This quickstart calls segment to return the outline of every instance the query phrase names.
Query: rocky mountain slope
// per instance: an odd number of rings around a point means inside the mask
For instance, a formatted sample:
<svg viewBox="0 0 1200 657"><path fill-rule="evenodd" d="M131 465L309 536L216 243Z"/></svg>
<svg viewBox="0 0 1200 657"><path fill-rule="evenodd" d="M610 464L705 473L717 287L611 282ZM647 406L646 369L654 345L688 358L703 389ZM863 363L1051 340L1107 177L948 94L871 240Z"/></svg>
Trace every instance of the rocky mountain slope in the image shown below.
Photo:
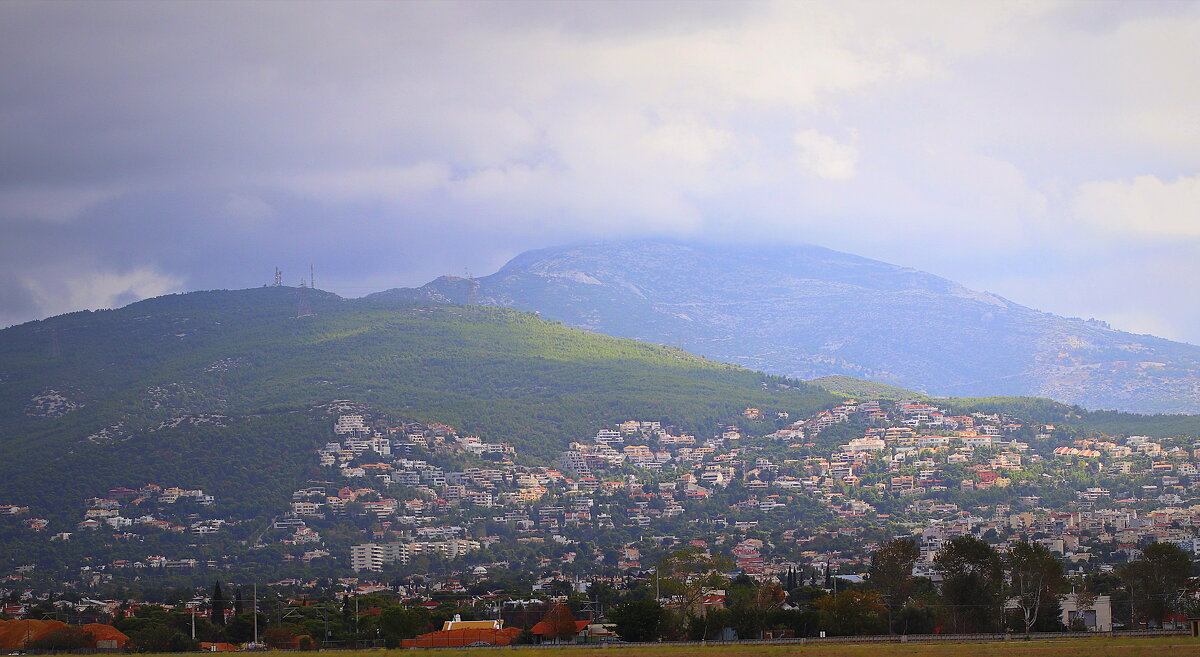
<svg viewBox="0 0 1200 657"><path fill-rule="evenodd" d="M919 271L817 247L759 248L700 246L644 241L579 245L533 251L518 256L493 275L471 280L445 276L420 288L388 290L373 297L506 306L540 313L543 317L593 331L679 347L696 354L795 378L849 375L941 396L1034 395L1088 407L1143 412L1200 413L1200 347L1113 330L1100 322L1059 317Z"/></svg>

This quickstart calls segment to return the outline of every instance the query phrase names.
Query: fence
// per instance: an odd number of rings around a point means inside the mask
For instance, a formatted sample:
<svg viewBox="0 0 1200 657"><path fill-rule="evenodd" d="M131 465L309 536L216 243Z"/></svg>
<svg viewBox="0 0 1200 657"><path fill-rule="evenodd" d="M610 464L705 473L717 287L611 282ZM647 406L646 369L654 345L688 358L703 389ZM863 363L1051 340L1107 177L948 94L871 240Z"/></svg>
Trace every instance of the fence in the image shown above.
<svg viewBox="0 0 1200 657"><path fill-rule="evenodd" d="M552 649L590 648L603 647L617 649L657 646L715 646L770 645L847 644L872 643L895 643L984 642L1022 641L1028 638L1034 640L1047 640L1073 638L1178 636L1191 638L1189 630L1132 630L1108 632L1045 632L1025 634L1019 633L957 634L897 635L877 635L764 639L754 639L727 641L711 640L699 641L645 642L624 642L573 644L525 644L505 646L486 646L491 648Z"/></svg>
<svg viewBox="0 0 1200 657"><path fill-rule="evenodd" d="M1139 630L1104 632L1047 632L1026 634L1018 633L897 635L878 635L765 639L657 642L623 642L572 644L537 644L477 645L497 638L494 633L481 632L471 641L463 642L463 637L436 639L429 645L414 646L407 649L435 650L466 647L485 649L541 649L604 648L619 649L653 646L718 646L888 643L991 642L1034 640L1048 640L1073 638L1178 636L1191 638L1189 630ZM25 651L29 655L54 654L79 654L86 655L115 652L90 649L78 649L66 651ZM333 652L364 649L345 646L326 646L321 652ZM306 652L292 650L286 652Z"/></svg>

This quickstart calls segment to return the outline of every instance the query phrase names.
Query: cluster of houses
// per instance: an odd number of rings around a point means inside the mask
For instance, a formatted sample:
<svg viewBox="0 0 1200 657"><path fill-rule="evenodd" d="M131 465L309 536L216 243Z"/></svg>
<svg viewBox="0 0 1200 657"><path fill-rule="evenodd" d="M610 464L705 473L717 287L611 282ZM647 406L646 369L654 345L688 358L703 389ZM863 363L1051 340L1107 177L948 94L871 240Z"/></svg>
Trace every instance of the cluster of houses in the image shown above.
<svg viewBox="0 0 1200 657"><path fill-rule="evenodd" d="M737 422L702 436L658 421L631 420L599 429L592 438L571 442L553 462L535 466L519 458L511 445L486 441L441 424L408 423L388 428L360 413L344 413L332 420L332 438L313 455L323 474L294 491L288 508L274 518L264 540L285 545L285 561L327 559L364 577L399 572L425 554L447 560L458 570L427 582L427 586L458 592L467 581L512 566L491 556L495 548L513 544L534 548L535 588L565 581L577 589L593 581L644 576L662 554L686 545L730 557L737 573L772 579L794 572L849 577L863 574L880 539L907 534L918 539L922 555L916 573L934 577L933 560L944 542L971 533L1003 550L1015 540L1037 540L1061 557L1069 573L1108 571L1140 554L1139 548L1152 541L1170 541L1193 553L1200 552L1200 498L1200 450L1192 439L1086 436L1062 427L1024 422L1001 414L950 412L926 401L849 401L794 422L786 412L747 408ZM78 530L105 528L124 534L146 527L201 534L221 531L222 520L195 514L215 501L202 491L153 486L114 490L90 500ZM349 521L358 526L356 543L328 543L326 527ZM159 558L115 567L189 567L189 560ZM179 500L189 500L188 516L166 513ZM28 514L19 507L0 505L0 516Z"/></svg>
<svg viewBox="0 0 1200 657"><path fill-rule="evenodd" d="M1115 441L1085 439L1054 447L1057 428L1047 425L1032 427L996 413L951 414L927 402L849 402L789 424L785 413L773 413L777 427L756 437L733 425L703 439L654 421L629 421L599 430L591 440L574 442L549 466L515 466L513 448L463 436L445 425L411 425L381 432L369 427L362 415L341 415L333 430L343 440L326 445L317 455L323 465L336 467L342 479L317 483L294 493L291 513L276 523L295 531L285 542L320 542L304 522L344 513L350 504L378 520L363 542L349 548L348 563L355 571L381 571L426 552L454 558L497 543L501 538L472 531L474 522L508 523L525 538L570 546L573 528L633 527L652 531L665 522L686 520L709 531L729 533L721 542L747 574L772 576L798 565L846 570L864 567L870 550L823 552L789 549L786 558L772 559L773 545L742 536L800 497L818 501L836 528L813 526L779 532L783 541L802 547L824 536L849 536L904 520L906 532L921 536L924 563L929 564L941 543L961 533L1015 537L1049 532L1057 537L1046 544L1076 570L1111 569L1113 556L1136 557L1137 546L1151 540L1170 540L1193 551L1199 508L1177 506L1197 471L1190 450L1137 436ZM1144 470L1159 479L1138 489L1143 494L1118 500L1102 486L1078 491L1070 508L1048 508L1037 495L1019 495L1013 503L971 506L945 500L949 491L967 493L1011 486L1032 465L1043 479L1061 476L1083 460L1102 472L1131 477ZM848 423L865 427L860 435L821 454L819 437L828 428ZM491 465L451 470L434 464L439 454L495 455ZM729 514L689 517L689 506L718 498L728 502ZM636 546L619 546L618 570L637 570L642 564ZM614 509L611 500L619 494L635 500L631 507ZM744 419L762 422L763 411L746 408ZM596 557L567 551L562 560ZM1143 465L1139 456L1157 460Z"/></svg>
<svg viewBox="0 0 1200 657"><path fill-rule="evenodd" d="M121 487L109 490L104 497L93 497L86 500L84 518L75 527L76 531L97 530L106 527L124 534L134 535L139 528L181 533L188 532L198 535L216 533L226 524L226 520L218 518L203 518L192 510L213 506L216 500L201 489L185 489L177 487L163 487L156 484L149 484L137 489ZM191 502L186 512L173 511L169 508L181 502ZM70 539L69 532L57 535L60 540Z"/></svg>

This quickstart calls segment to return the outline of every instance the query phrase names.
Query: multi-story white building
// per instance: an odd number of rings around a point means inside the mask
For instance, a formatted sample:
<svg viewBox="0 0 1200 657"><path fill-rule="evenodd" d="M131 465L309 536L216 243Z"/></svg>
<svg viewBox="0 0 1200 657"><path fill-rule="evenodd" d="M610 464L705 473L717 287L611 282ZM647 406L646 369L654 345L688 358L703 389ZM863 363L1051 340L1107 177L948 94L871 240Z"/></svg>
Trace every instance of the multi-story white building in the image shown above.
<svg viewBox="0 0 1200 657"><path fill-rule="evenodd" d="M365 424L363 416L359 415L344 415L339 417L334 426L334 433L338 435L345 435L364 434L369 431Z"/></svg>

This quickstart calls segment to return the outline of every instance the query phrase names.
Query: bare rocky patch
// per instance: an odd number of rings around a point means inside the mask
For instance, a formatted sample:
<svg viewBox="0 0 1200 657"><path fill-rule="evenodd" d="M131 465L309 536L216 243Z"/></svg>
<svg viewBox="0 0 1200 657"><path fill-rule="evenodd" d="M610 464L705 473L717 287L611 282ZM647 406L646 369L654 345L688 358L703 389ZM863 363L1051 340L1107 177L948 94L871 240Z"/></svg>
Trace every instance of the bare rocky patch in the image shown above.
<svg viewBox="0 0 1200 657"><path fill-rule="evenodd" d="M32 397L26 406L25 415L33 417L59 417L83 407L83 404L71 400L60 391L52 389L47 389Z"/></svg>

